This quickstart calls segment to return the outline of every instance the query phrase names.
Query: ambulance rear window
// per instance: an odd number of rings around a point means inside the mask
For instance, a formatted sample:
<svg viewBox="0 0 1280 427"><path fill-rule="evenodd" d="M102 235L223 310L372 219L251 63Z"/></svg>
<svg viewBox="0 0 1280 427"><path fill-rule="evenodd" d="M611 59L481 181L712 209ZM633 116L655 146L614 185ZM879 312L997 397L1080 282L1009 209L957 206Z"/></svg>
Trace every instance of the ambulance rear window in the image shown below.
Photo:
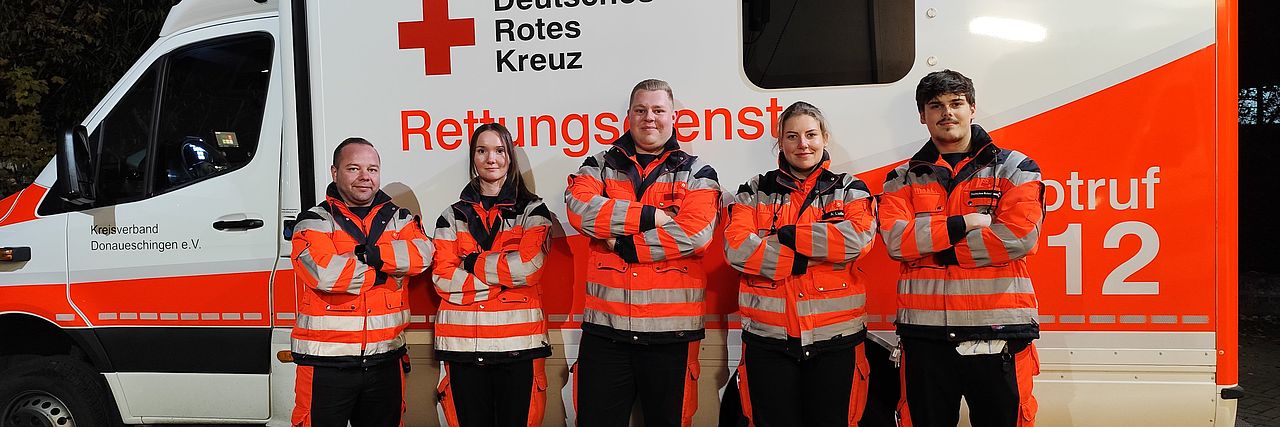
<svg viewBox="0 0 1280 427"><path fill-rule="evenodd" d="M910 69L915 59L914 2L908 1L847 0L837 1L764 0L743 0L743 64L746 75L757 86L768 89L888 83L902 79Z"/></svg>

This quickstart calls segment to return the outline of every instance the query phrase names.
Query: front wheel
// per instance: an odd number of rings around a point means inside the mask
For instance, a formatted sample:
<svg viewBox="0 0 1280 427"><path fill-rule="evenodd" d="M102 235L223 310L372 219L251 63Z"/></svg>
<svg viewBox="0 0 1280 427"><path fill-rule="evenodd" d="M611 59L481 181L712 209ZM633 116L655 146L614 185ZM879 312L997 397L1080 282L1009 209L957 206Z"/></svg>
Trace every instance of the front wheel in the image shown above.
<svg viewBox="0 0 1280 427"><path fill-rule="evenodd" d="M109 391L100 375L83 362L64 356L32 358L0 373L0 427L99 427L118 426L122 424L120 418L115 415L114 404Z"/></svg>

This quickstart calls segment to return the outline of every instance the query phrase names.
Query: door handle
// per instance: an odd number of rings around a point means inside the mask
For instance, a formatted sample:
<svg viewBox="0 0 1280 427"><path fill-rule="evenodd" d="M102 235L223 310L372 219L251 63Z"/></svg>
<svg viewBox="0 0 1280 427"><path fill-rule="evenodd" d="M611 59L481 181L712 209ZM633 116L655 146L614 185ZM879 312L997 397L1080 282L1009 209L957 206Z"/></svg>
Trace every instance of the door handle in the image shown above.
<svg viewBox="0 0 1280 427"><path fill-rule="evenodd" d="M214 228L221 231L232 230L245 230L259 228L264 225L264 221L260 219L241 219L243 220L223 221L217 221L212 224Z"/></svg>
<svg viewBox="0 0 1280 427"><path fill-rule="evenodd" d="M4 247L0 249L0 262L23 262L31 260L31 252L30 247Z"/></svg>

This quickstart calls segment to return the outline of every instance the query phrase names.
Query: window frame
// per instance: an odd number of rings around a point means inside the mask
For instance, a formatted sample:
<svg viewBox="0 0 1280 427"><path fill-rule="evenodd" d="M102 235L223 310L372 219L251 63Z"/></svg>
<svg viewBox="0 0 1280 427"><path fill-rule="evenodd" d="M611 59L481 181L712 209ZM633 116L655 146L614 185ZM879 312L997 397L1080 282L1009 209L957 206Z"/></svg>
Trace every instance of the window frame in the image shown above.
<svg viewBox="0 0 1280 427"><path fill-rule="evenodd" d="M822 75L850 76L849 70L826 70L822 72L807 72L802 75L785 75L770 78L770 64L778 57L782 40L786 38L792 17L801 0L791 1L792 13L781 20L770 9L764 23L781 24L769 61L749 60L754 56L752 52L770 26L762 27L758 33L753 32L750 25L757 23L758 17L749 15L760 6L772 7L772 2L765 0L743 1L739 18L736 22L740 39L738 65L746 82L762 90L778 90L832 87L852 87L893 84L910 75L918 56L917 46L919 31L916 17L917 5L911 2L900 3L888 2L893 7L906 7L905 13L888 9L878 13L875 9L876 0L865 0L867 27L859 29L869 34L866 38L843 40L805 40L800 43L864 44L867 49L865 56L851 58L860 61L865 58L870 81L860 78L830 78ZM910 39L895 42L908 48L907 53L901 58L889 59L882 56L887 52L902 51L889 48L883 40L893 40L892 26L900 23L909 26ZM758 65L762 62L767 65L758 72L750 65ZM841 6L823 6L828 7L845 7L845 2L836 2ZM804 24L797 28L808 28Z"/></svg>
<svg viewBox="0 0 1280 427"><path fill-rule="evenodd" d="M158 190L155 182L158 142L159 123L163 108L161 104L169 77L170 65L173 58L196 49L250 39L265 40L270 47L269 60L272 68L265 78L267 86L263 94L264 98L269 98L274 74L279 72L276 61L278 47L276 37L268 31L257 30L240 33L224 35L177 46L159 55L145 66L130 72L121 81L130 83L127 87L114 89L104 103L100 104L91 115L90 123L94 125L89 133L88 143L93 153L90 163L90 171L96 191L101 183L100 179L104 132L108 119L129 93L153 71L155 75L146 147L147 153L145 161L139 167L144 168L143 191L139 195L119 198L108 201L96 200L90 205L77 206L62 202L56 197L47 198L37 210L42 216L114 206L145 200L240 170L255 163L262 136L261 129L265 127L268 110L264 109L259 127L258 141L254 141L254 155L247 162L213 174ZM264 107L268 101L264 99Z"/></svg>

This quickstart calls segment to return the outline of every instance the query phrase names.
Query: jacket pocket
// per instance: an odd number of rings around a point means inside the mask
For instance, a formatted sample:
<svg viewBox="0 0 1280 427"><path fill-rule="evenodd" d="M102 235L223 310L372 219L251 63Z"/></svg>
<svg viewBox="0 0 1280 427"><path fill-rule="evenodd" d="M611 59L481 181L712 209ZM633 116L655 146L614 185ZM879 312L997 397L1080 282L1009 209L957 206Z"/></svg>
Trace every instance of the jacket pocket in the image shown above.
<svg viewBox="0 0 1280 427"><path fill-rule="evenodd" d="M404 300L402 292L389 292L385 294L385 301L387 309L399 309L404 307Z"/></svg>
<svg viewBox="0 0 1280 427"><path fill-rule="evenodd" d="M614 285L626 283L626 276L630 267L627 263L616 256L609 254L601 254L593 253L589 260L587 271L587 281L595 283Z"/></svg>
<svg viewBox="0 0 1280 427"><path fill-rule="evenodd" d="M356 311L361 306L359 299L361 295L323 293L319 293L319 301L324 304L326 311L345 312Z"/></svg>
<svg viewBox="0 0 1280 427"><path fill-rule="evenodd" d="M629 268L626 262L617 257L611 256L600 256L595 261L595 268L598 270L606 270L616 272L624 272Z"/></svg>
<svg viewBox="0 0 1280 427"><path fill-rule="evenodd" d="M855 369L850 399L849 425L856 425L863 415L868 397L868 392L870 368L869 363L865 355L865 345L878 345L865 342L855 346Z"/></svg>
<svg viewBox="0 0 1280 427"><path fill-rule="evenodd" d="M529 296L514 292L508 291L507 292L503 292L498 295L499 301L505 303L525 303L529 301Z"/></svg>
<svg viewBox="0 0 1280 427"><path fill-rule="evenodd" d="M1035 423L1036 415L1038 411L1038 403L1034 396L1030 396L1021 403L1019 408L1020 416L1016 427L1034 427Z"/></svg>
<svg viewBox="0 0 1280 427"><path fill-rule="evenodd" d="M944 194L924 191L915 191L912 195L912 207L915 214L919 215L939 213L944 210L944 205L945 199Z"/></svg>
<svg viewBox="0 0 1280 427"><path fill-rule="evenodd" d="M817 269L810 274L810 281L811 292L826 293L833 293L850 292L856 289L855 282L847 266L846 268L837 270L825 269Z"/></svg>
<svg viewBox="0 0 1280 427"><path fill-rule="evenodd" d="M742 279L742 283L748 287L770 289L775 289L779 286L780 282L748 274L741 274Z"/></svg>

